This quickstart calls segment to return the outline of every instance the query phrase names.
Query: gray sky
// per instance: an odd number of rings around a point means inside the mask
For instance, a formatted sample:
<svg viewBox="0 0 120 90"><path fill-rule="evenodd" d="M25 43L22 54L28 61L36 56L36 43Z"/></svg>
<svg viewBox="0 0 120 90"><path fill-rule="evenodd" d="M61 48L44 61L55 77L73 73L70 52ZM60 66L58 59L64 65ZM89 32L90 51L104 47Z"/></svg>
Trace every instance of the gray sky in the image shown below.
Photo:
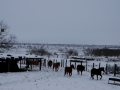
<svg viewBox="0 0 120 90"><path fill-rule="evenodd" d="M17 41L20 42L27 42L25 43L32 42L39 43L66 44L85 44L106 45L120 45L120 0L0 0L0 20L3 20L9 27L10 25L10 33L16 35L17 37Z"/></svg>

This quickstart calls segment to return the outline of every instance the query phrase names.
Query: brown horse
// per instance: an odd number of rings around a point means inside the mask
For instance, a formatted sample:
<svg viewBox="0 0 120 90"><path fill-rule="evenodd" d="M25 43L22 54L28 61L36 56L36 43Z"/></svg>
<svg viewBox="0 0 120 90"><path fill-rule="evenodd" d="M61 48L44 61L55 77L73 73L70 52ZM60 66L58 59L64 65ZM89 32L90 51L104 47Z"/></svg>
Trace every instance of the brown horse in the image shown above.
<svg viewBox="0 0 120 90"><path fill-rule="evenodd" d="M55 67L55 71L58 71L60 64L60 62L55 62L57 63L53 63L53 71L54 69Z"/></svg>
<svg viewBox="0 0 120 90"><path fill-rule="evenodd" d="M50 66L50 69L52 65L52 61L50 59L48 62L48 69Z"/></svg>
<svg viewBox="0 0 120 90"><path fill-rule="evenodd" d="M29 61L29 65L39 65L39 61Z"/></svg>
<svg viewBox="0 0 120 90"><path fill-rule="evenodd" d="M69 76L73 75L72 74L72 70L74 67L73 63L70 67L65 67L64 72L64 76L69 73Z"/></svg>
<svg viewBox="0 0 120 90"><path fill-rule="evenodd" d="M81 74L82 76L82 72L85 71L85 67L82 65L77 65L77 69L78 75L81 70Z"/></svg>

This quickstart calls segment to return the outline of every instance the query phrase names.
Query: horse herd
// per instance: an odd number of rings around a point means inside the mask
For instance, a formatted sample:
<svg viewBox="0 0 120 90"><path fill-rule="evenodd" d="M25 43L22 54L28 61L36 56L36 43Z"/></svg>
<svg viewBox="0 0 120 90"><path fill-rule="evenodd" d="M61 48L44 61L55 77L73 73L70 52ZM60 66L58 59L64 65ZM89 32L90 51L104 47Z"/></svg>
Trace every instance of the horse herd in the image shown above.
<svg viewBox="0 0 120 90"><path fill-rule="evenodd" d="M104 67L103 67L96 69L97 68L92 68L91 71L91 78L94 79L94 75L96 75L97 76L97 80L98 80L98 75L100 75L101 76L100 81L102 79L102 75L101 71L105 72L104 69ZM55 71L58 71L59 70L60 62L53 63L50 59L48 62L48 69L50 66L50 69L53 65L53 71L55 68ZM70 77L72 74L72 69L75 69L73 64L68 67L67 65L64 69L64 76L67 74L69 74ZM77 71L78 75L80 71L82 76L82 72L85 71L85 66L78 64L77 67Z"/></svg>

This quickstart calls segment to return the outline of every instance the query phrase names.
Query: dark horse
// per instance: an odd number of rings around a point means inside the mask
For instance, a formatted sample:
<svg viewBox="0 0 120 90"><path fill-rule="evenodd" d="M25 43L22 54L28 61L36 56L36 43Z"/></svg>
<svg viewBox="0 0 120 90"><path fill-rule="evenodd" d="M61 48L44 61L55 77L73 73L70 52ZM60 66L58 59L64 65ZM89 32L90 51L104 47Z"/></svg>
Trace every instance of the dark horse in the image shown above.
<svg viewBox="0 0 120 90"><path fill-rule="evenodd" d="M82 72L85 71L85 67L82 65L77 65L77 69L78 75L81 70L81 74L82 76Z"/></svg>
<svg viewBox="0 0 120 90"><path fill-rule="evenodd" d="M95 68L91 69L91 78L94 79L94 75L96 75L97 76L97 80L98 80L98 75L100 75L101 76L100 81L102 78L102 76L101 71L105 72L104 69L104 67L102 67L97 69Z"/></svg>
<svg viewBox="0 0 120 90"><path fill-rule="evenodd" d="M57 63L53 63L53 71L54 69L55 67L55 71L58 71L60 64L60 62L55 62Z"/></svg>
<svg viewBox="0 0 120 90"><path fill-rule="evenodd" d="M52 65L52 61L50 59L48 62L48 69L50 66L50 69Z"/></svg>
<svg viewBox="0 0 120 90"><path fill-rule="evenodd" d="M69 76L73 75L72 74L72 70L74 67L73 63L70 67L65 67L64 74L64 76L69 73Z"/></svg>

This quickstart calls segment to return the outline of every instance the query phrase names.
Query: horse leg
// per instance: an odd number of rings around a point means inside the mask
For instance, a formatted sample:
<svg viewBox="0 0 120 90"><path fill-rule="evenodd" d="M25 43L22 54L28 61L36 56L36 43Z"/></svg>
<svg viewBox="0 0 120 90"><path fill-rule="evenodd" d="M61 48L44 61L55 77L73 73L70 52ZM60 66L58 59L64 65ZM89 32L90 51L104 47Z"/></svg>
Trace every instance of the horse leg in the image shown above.
<svg viewBox="0 0 120 90"><path fill-rule="evenodd" d="M98 79L98 75L96 75L97 77L97 81Z"/></svg>
<svg viewBox="0 0 120 90"><path fill-rule="evenodd" d="M77 70L78 74L79 76L79 70Z"/></svg>
<svg viewBox="0 0 120 90"><path fill-rule="evenodd" d="M68 74L70 75L68 76L72 76L72 72Z"/></svg>
<svg viewBox="0 0 120 90"><path fill-rule="evenodd" d="M91 71L91 78L94 79L94 73L93 75Z"/></svg>
<svg viewBox="0 0 120 90"><path fill-rule="evenodd" d="M58 68L56 68L56 71L58 71Z"/></svg>
<svg viewBox="0 0 120 90"><path fill-rule="evenodd" d="M56 68L55 66L55 71L57 71Z"/></svg>
<svg viewBox="0 0 120 90"><path fill-rule="evenodd" d="M91 74L91 78L94 79L94 74Z"/></svg>
<svg viewBox="0 0 120 90"><path fill-rule="evenodd" d="M53 67L53 72L54 70L54 65Z"/></svg>
<svg viewBox="0 0 120 90"><path fill-rule="evenodd" d="M82 72L81 70L81 74L82 76Z"/></svg>
<svg viewBox="0 0 120 90"><path fill-rule="evenodd" d="M101 76L100 81L102 79L102 75L99 76Z"/></svg>
<svg viewBox="0 0 120 90"><path fill-rule="evenodd" d="M64 77L66 75L66 71L64 71Z"/></svg>

